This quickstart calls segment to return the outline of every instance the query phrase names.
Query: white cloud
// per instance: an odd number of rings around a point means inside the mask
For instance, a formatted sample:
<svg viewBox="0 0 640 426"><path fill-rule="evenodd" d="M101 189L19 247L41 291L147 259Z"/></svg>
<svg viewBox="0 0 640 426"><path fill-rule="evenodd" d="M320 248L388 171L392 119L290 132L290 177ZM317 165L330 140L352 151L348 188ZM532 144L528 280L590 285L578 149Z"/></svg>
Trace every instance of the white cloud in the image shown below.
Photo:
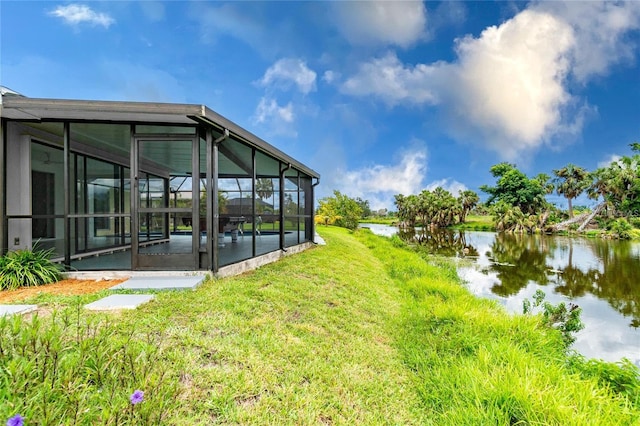
<svg viewBox="0 0 640 426"><path fill-rule="evenodd" d="M276 100L272 99L269 99L262 97L257 107L255 116L258 123L263 123L275 117L277 119L289 123L293 122L294 118L293 108L290 102L286 106L282 107L277 104Z"/></svg>
<svg viewBox="0 0 640 426"><path fill-rule="evenodd" d="M69 25L78 25L84 23L90 24L94 26L102 26L106 28L115 23L115 20L107 14L96 12L86 5L80 4L70 4L65 6L59 6L54 10L48 13L49 15L61 18Z"/></svg>
<svg viewBox="0 0 640 426"><path fill-rule="evenodd" d="M306 94L316 89L316 73L307 67L306 63L300 59L290 58L285 58L279 60L269 67L262 78L258 83L262 86L267 87L274 86L283 89L288 89L292 84L296 86L301 93Z"/></svg>
<svg viewBox="0 0 640 426"><path fill-rule="evenodd" d="M470 133L479 131L490 148L500 153L504 158L513 159L520 151L534 148L544 143L545 139L567 126L563 116L564 108L569 106L573 100L563 84L570 69L570 64L567 56L574 43L573 33L570 26L551 15L527 10L498 27L493 26L484 30L479 38L466 37L458 41L456 49L459 60L445 76L447 95L451 104L449 110L458 126L470 128Z"/></svg>
<svg viewBox="0 0 640 426"><path fill-rule="evenodd" d="M323 73L322 80L329 84L331 84L336 81L340 78L340 74L336 72L331 70L328 70Z"/></svg>
<svg viewBox="0 0 640 426"><path fill-rule="evenodd" d="M416 149L403 152L397 164L385 165L376 164L372 166L350 171L338 171L335 175L340 177L334 183L343 192L353 198L358 197L369 201L371 208L375 210L382 208L393 208L394 195L401 193L406 195L418 193L423 188L423 182L427 169L427 154L426 149Z"/></svg>
<svg viewBox="0 0 640 426"><path fill-rule="evenodd" d="M449 178L434 181L428 184L425 189L432 191L440 187L450 192L454 197L458 197L460 191L464 191L468 189L464 184Z"/></svg>
<svg viewBox="0 0 640 426"><path fill-rule="evenodd" d="M625 33L640 27L640 2L621 3L599 2L544 2L535 4L498 26L487 27L478 37L467 36L456 41L457 61L410 65L402 63L393 52L360 65L356 74L346 79L341 88L342 92L358 96L374 96L391 106L400 104L413 105L429 104L438 106L451 134L459 140L480 145L499 154L503 159L514 160L541 147L580 134L587 114L595 110L569 89L580 89L572 83L606 73L613 64L633 57L633 46L625 45Z"/></svg>
<svg viewBox="0 0 640 426"><path fill-rule="evenodd" d="M406 47L425 36L425 29L427 21L427 12L423 1L348 1L334 3L335 18L339 31L353 44L373 45L378 44L389 44Z"/></svg>
<svg viewBox="0 0 640 426"><path fill-rule="evenodd" d="M270 134L275 134L293 137L297 137L297 133L293 128L293 123L295 119L295 115L293 105L290 101L286 106L280 106L275 99L264 97L262 96L254 114L253 120L255 124L259 124L268 125Z"/></svg>
<svg viewBox="0 0 640 426"><path fill-rule="evenodd" d="M439 65L431 66L421 64L411 67L403 65L394 53L388 53L385 57L374 59L370 62L361 64L358 73L345 81L341 88L342 93L360 96L372 95L377 96L390 105L395 105L401 103L426 103L433 104L437 103L437 96L434 91L438 89L431 79L437 77Z"/></svg>
<svg viewBox="0 0 640 426"><path fill-rule="evenodd" d="M609 166L614 163L618 162L621 158L621 155L611 154L605 159L597 163L597 167L600 168L604 168Z"/></svg>
<svg viewBox="0 0 640 426"><path fill-rule="evenodd" d="M627 44L624 38L626 32L640 29L640 2L636 1L621 2L601 1L570 1L568 2L541 2L534 6L535 10L541 10L552 14L572 26L575 36L575 45L572 50L573 62L572 73L578 80L583 82L595 75L602 75L609 71L610 67L619 62L632 59L634 55L634 50L637 46Z"/></svg>

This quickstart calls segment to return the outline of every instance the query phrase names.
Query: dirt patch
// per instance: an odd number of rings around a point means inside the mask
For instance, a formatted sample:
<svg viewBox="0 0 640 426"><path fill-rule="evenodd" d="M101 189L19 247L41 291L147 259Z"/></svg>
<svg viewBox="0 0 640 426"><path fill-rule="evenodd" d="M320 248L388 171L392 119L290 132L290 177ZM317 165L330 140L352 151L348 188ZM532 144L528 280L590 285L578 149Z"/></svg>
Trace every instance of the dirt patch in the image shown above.
<svg viewBox="0 0 640 426"><path fill-rule="evenodd" d="M28 287L7 291L6 290L0 291L0 303L8 303L22 300L36 296L41 293L60 295L79 295L97 292L109 288L126 280L126 277L121 279L105 280L90 280L66 279L55 283L34 287Z"/></svg>

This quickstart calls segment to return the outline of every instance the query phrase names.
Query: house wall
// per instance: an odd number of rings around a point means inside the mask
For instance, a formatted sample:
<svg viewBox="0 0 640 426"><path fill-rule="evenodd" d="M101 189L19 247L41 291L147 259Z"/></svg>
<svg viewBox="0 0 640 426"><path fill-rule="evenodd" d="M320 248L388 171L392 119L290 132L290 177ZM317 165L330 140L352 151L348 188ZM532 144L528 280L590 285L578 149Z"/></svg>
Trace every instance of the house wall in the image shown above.
<svg viewBox="0 0 640 426"><path fill-rule="evenodd" d="M55 135L51 135L38 129L20 123L10 122L7 126L6 197L6 212L8 216L33 214L32 197L32 171L39 171L52 174L54 182L54 213L59 215L64 213L64 176L62 164L62 151L56 148L43 145L38 146L38 156L34 156L34 140L45 143L61 144L61 138ZM32 234L32 219L9 218L7 228L8 250L31 249L34 242ZM47 242L47 246L42 248L61 246L64 234L64 221L57 218L54 222L54 231L55 238ZM56 161L49 164L44 163L44 151L52 152L51 157Z"/></svg>
<svg viewBox="0 0 640 426"><path fill-rule="evenodd" d="M6 143L7 147L6 190L6 209L7 215L31 215L31 160L30 137L23 134L15 123L10 123L7 127L7 138ZM32 245L31 230L31 219L8 219L8 250L30 249Z"/></svg>

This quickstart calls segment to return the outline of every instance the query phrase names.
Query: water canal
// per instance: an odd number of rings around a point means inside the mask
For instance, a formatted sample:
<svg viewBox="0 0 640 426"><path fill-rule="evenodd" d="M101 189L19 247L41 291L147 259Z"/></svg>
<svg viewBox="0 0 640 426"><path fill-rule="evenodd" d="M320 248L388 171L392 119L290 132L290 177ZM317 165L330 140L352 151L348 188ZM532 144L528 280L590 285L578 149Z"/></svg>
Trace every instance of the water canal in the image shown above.
<svg viewBox="0 0 640 426"><path fill-rule="evenodd" d="M600 358L609 361L620 361L624 356L640 367L640 242L618 241L559 236L502 234L487 232L442 230L434 232L419 230L399 233L397 228L383 225L363 224L379 235L391 236L397 233L404 239L414 241L430 253L450 257L456 260L459 274L471 292L478 296L498 300L510 312L521 313L523 300L532 298L537 289L541 289L550 303L569 302L580 305L585 328L577 334L573 348L588 357Z"/></svg>

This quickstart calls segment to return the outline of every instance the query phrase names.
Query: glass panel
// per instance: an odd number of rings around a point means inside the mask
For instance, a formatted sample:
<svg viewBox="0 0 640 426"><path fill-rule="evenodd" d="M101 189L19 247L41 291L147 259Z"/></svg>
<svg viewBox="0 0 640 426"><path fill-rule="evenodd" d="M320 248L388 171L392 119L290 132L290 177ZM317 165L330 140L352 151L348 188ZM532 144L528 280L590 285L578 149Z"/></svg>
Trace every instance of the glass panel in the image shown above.
<svg viewBox="0 0 640 426"><path fill-rule="evenodd" d="M253 257L253 232L252 234L253 225L251 216L232 216L221 219L221 223L222 229L219 233L218 241L219 265L226 265L238 262Z"/></svg>
<svg viewBox="0 0 640 426"><path fill-rule="evenodd" d="M175 176L189 176L192 172L192 142L189 140L166 140L164 141L144 141L139 144L139 160L140 170L148 172L157 170L159 174L166 176L170 175Z"/></svg>
<svg viewBox="0 0 640 426"><path fill-rule="evenodd" d="M72 218L71 225L72 255L93 251L101 250L130 244L130 218L107 216L98 216L100 217L82 218Z"/></svg>
<svg viewBox="0 0 640 426"><path fill-rule="evenodd" d="M47 122L33 123L23 122L21 123L10 123L9 128L11 132L18 132L23 135L30 135L35 139L45 140L49 144L63 148L63 140L64 128L63 123L57 122Z"/></svg>
<svg viewBox="0 0 640 426"><path fill-rule="evenodd" d="M174 140L142 140L138 144L140 176L139 183L139 205L141 209L154 209L146 212L139 212L139 241L138 254L151 256L193 253L193 209L194 201L193 187L199 185L199 179L193 179L192 148L192 140L178 139ZM169 260L158 257L157 262L148 257L145 261L158 267L166 267ZM156 211L161 208L165 211Z"/></svg>
<svg viewBox="0 0 640 426"><path fill-rule="evenodd" d="M258 178L263 177L279 177L279 168L280 164L279 161L259 151L256 151L256 173Z"/></svg>
<svg viewBox="0 0 640 426"><path fill-rule="evenodd" d="M219 180L219 191L224 200L219 200L221 216L244 216L252 214L253 205L252 196L252 178L223 178Z"/></svg>
<svg viewBox="0 0 640 426"><path fill-rule="evenodd" d="M71 210L72 214L82 214L86 213L86 194L85 187L86 189L85 162L85 157L73 154L72 159L72 169L71 173L72 179L74 179L76 183L73 187L74 194L73 195L72 209Z"/></svg>
<svg viewBox="0 0 640 426"><path fill-rule="evenodd" d="M299 219L296 217L286 217L285 222L285 246L289 247L290 246L297 245L299 242Z"/></svg>
<svg viewBox="0 0 640 426"><path fill-rule="evenodd" d="M279 218L280 210L280 183L279 174L280 162L264 153L258 151L256 154L256 212L258 216L256 219L256 226L258 231L256 238L256 255L265 254L280 249L280 222Z"/></svg>
<svg viewBox="0 0 640 426"><path fill-rule="evenodd" d="M119 213L123 211L123 203L124 205L121 177L121 167L116 165L89 158L86 161L86 196L89 201L88 206L88 213Z"/></svg>
<svg viewBox="0 0 640 426"><path fill-rule="evenodd" d="M76 270L122 270L131 269L130 232L131 221L129 217L111 218L114 223L113 227L118 235L104 236L92 236L85 240L79 237L75 230L89 228L93 218L77 218L73 220L71 229L72 235L72 240L77 239L79 246L83 245L91 250L99 250L100 255L83 254L81 250L76 250L72 252L71 267ZM124 248L123 244L129 246Z"/></svg>
<svg viewBox="0 0 640 426"><path fill-rule="evenodd" d="M31 144L31 151L32 215L40 215L64 214L64 161L63 150L35 142Z"/></svg>
<svg viewBox="0 0 640 426"><path fill-rule="evenodd" d="M71 146L72 150L94 155L103 159L107 159L115 163L125 165L129 163L129 156L131 143L130 126L122 124L98 123L70 123Z"/></svg>
<svg viewBox="0 0 640 426"><path fill-rule="evenodd" d="M197 128L195 127L180 126L160 125L135 125L135 133L140 134L165 134L188 135L195 135Z"/></svg>
<svg viewBox="0 0 640 426"><path fill-rule="evenodd" d="M279 232L280 226L279 221L275 215L263 215L256 218L256 255L260 255L279 250L280 246L280 239Z"/></svg>
<svg viewBox="0 0 640 426"><path fill-rule="evenodd" d="M312 182L310 178L306 177L302 178L301 176L300 184L301 183L300 187L301 191L299 195L300 197L300 214L303 214L307 216L313 216L313 208L311 196L312 186Z"/></svg>
<svg viewBox="0 0 640 426"><path fill-rule="evenodd" d="M252 157L252 150L250 147L232 139L229 139L220 144L218 149L219 153L218 176L253 176Z"/></svg>
<svg viewBox="0 0 640 426"><path fill-rule="evenodd" d="M205 237L207 232L207 210L206 212L207 194L206 183L207 161L206 140L202 137L199 138L199 153L200 157L199 162L199 169L200 177L198 186L200 195L199 206L199 228L201 236L200 241L200 246L201 250L205 250L207 241ZM217 138L214 134L214 139Z"/></svg>
<svg viewBox="0 0 640 426"><path fill-rule="evenodd" d="M165 231L167 222L168 213L140 213L139 218L140 227L139 240L141 242L163 239L168 237Z"/></svg>
<svg viewBox="0 0 640 426"><path fill-rule="evenodd" d="M64 158L62 149L34 142L31 145L31 197L30 201L32 219L28 222L32 225L30 230L23 229L25 222L18 222L19 230L10 224L9 229L10 240L13 235L13 243L17 237L24 245L30 239L38 248L45 249L53 248L56 256L64 256L64 219L55 217L55 215L64 215Z"/></svg>
<svg viewBox="0 0 640 426"><path fill-rule="evenodd" d="M206 140L200 136L199 141L199 156L200 154L199 163L199 167L200 177L203 178L206 176L206 163L207 159L206 152Z"/></svg>
<svg viewBox="0 0 640 426"><path fill-rule="evenodd" d="M290 190L285 192L284 200L285 216L296 216L298 213L298 206L299 202L298 197L298 191Z"/></svg>
<svg viewBox="0 0 640 426"><path fill-rule="evenodd" d="M186 208L191 209L193 205L192 192L193 179L190 177L175 177L170 180L169 185L170 196L169 201L169 206L173 208ZM175 212L171 214L171 232L184 234L192 232L193 223L191 210L190 212Z"/></svg>
<svg viewBox="0 0 640 426"><path fill-rule="evenodd" d="M165 185L167 181L166 179L153 175L141 173L141 177L139 180L139 187L140 207L145 208L159 208L168 207L168 200L166 196L166 190Z"/></svg>

